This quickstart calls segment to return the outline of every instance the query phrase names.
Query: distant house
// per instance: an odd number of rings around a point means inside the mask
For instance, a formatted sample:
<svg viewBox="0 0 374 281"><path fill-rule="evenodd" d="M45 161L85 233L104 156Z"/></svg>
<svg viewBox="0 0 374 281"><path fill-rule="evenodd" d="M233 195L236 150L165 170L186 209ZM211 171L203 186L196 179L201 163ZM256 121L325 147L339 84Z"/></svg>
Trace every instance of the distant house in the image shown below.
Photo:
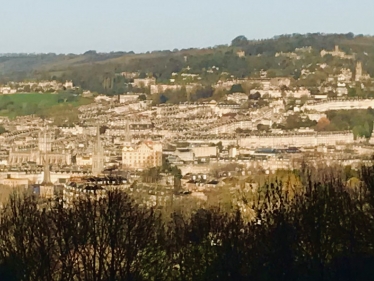
<svg viewBox="0 0 374 281"><path fill-rule="evenodd" d="M133 80L135 81L132 84L133 87L137 87L139 88L144 87L148 87L156 84L156 79L154 78L138 78Z"/></svg>
<svg viewBox="0 0 374 281"><path fill-rule="evenodd" d="M238 104L241 104L247 101L248 101L248 96L246 94L238 92L239 93L234 93L227 96L227 100L230 101L232 101Z"/></svg>
<svg viewBox="0 0 374 281"><path fill-rule="evenodd" d="M139 97L139 95L133 94L122 94L124 95L119 95L119 102L121 103L125 103L131 101L136 101Z"/></svg>
<svg viewBox="0 0 374 281"><path fill-rule="evenodd" d="M76 158L76 162L77 166L91 166L92 164L92 156L88 155L90 156L77 156Z"/></svg>
<svg viewBox="0 0 374 281"><path fill-rule="evenodd" d="M237 56L241 58L241 57L245 57L245 51L238 51L236 52Z"/></svg>

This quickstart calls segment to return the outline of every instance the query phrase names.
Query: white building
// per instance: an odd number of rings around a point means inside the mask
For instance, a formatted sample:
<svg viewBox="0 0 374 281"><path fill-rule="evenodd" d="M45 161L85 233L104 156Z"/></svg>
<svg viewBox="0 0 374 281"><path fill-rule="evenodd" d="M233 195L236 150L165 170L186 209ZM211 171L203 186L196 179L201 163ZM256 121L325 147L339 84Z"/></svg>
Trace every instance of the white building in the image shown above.
<svg viewBox="0 0 374 281"><path fill-rule="evenodd" d="M235 93L228 95L227 94L227 99L228 101L232 101L238 104L241 104L247 101L248 101L248 96L246 94L238 92L239 93Z"/></svg>
<svg viewBox="0 0 374 281"><path fill-rule="evenodd" d="M193 162L194 160L194 154L192 150L188 148L182 148L178 149L175 149L177 150L173 153L177 156L183 161L186 162Z"/></svg>
<svg viewBox="0 0 374 281"><path fill-rule="evenodd" d="M353 100L349 99L347 100L341 99L343 100L330 100L312 103L308 103L304 104L301 109L304 111L307 110L320 112L324 112L330 110L341 110L362 109L366 109L370 107L374 108L374 99L357 99Z"/></svg>
<svg viewBox="0 0 374 281"><path fill-rule="evenodd" d="M276 134L258 135L252 135L244 137L239 140L239 146L249 148L268 147L278 148L291 146L300 147L312 147L320 145L330 145L345 144L354 143L354 137L353 133L349 131L350 132L341 132L299 133Z"/></svg>
<svg viewBox="0 0 374 281"><path fill-rule="evenodd" d="M163 165L162 164L162 144L157 142L149 141L143 141L135 145L128 143L125 144L122 150L122 161L123 167L133 169L144 169Z"/></svg>
<svg viewBox="0 0 374 281"><path fill-rule="evenodd" d="M120 103L124 103L128 102L135 101L139 98L139 95L131 94L123 94L125 95L120 95L119 97L119 101Z"/></svg>
<svg viewBox="0 0 374 281"><path fill-rule="evenodd" d="M133 80L135 81L132 84L133 87L139 87L137 88L144 87L148 87L156 84L156 79L154 78L138 78Z"/></svg>
<svg viewBox="0 0 374 281"><path fill-rule="evenodd" d="M293 91L286 91L285 93L287 97L291 97L298 98L298 99L302 97L310 97L311 95L310 91L309 90L304 88L300 88L300 89Z"/></svg>
<svg viewBox="0 0 374 281"><path fill-rule="evenodd" d="M83 156L77 156L76 158L76 162L77 166L92 166L92 157L91 155L87 156L81 155Z"/></svg>
<svg viewBox="0 0 374 281"><path fill-rule="evenodd" d="M348 95L348 90L345 86L345 83L344 86L338 86L336 90L337 96L339 97Z"/></svg>
<svg viewBox="0 0 374 281"><path fill-rule="evenodd" d="M197 147L192 147L192 150L195 156L195 158L210 157L216 157L217 155L217 147L215 146L195 146Z"/></svg>
<svg viewBox="0 0 374 281"><path fill-rule="evenodd" d="M181 87L185 87L187 92L192 92L195 87L195 85L184 85L186 86L178 85L159 84L157 85L150 85L150 92L153 96L153 94L162 93L166 91L167 90L175 91L180 90L183 88Z"/></svg>

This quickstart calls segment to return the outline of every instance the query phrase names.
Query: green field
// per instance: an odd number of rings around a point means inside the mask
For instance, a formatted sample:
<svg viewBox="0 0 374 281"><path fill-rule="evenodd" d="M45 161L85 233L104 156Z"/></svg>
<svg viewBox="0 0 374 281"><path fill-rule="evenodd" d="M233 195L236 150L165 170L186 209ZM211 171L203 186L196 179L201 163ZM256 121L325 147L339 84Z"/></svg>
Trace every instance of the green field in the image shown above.
<svg viewBox="0 0 374 281"><path fill-rule="evenodd" d="M0 95L0 116L7 116L10 118L14 118L18 116L34 114L43 117L53 117L69 110L75 111L75 109L81 105L87 104L93 102L93 100L88 98L83 98L71 92L62 92L57 94L47 93L27 93L7 95Z"/></svg>

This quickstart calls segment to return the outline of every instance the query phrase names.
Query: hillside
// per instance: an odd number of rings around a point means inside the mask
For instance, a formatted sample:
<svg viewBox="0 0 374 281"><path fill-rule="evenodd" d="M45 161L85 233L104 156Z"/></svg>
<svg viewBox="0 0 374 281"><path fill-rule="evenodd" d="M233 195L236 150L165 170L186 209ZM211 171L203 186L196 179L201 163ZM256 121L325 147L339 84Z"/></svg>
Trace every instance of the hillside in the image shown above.
<svg viewBox="0 0 374 281"><path fill-rule="evenodd" d="M34 114L41 117L54 117L55 124L64 125L70 125L78 119L78 106L90 103L94 100L89 98L85 98L77 96L73 93L67 92L61 92L57 94L47 93L34 93L6 95L0 95L0 116L6 116L10 118L14 118L17 116L29 115Z"/></svg>
<svg viewBox="0 0 374 281"><path fill-rule="evenodd" d="M363 69L373 77L374 73L374 37L360 35L346 34L326 34L317 33L303 35L297 34L277 36L271 39L259 40L248 40L243 36L239 36L232 41L230 45L224 45L202 49L189 49L169 51L156 51L144 54L136 54L129 52L98 53L94 51L89 51L81 55L70 54L66 55L47 54L33 55L9 55L0 57L0 83L5 83L9 81L55 79L62 81L67 80L73 80L74 84L88 90L109 94L115 94L122 93L127 90L125 83L130 82L117 74L124 71L147 73L157 78L157 83L167 83L173 72L178 73L188 68L190 73L196 73L202 75L202 81L208 84L219 79L219 73L212 75L207 75L205 71L215 66L222 72L227 72L239 78L257 75L261 69L271 70L274 76L290 76L298 79L302 67L333 60L330 56L326 56L322 59L319 53L323 49L332 51L335 45L348 54L356 53L356 59L363 61ZM308 55L296 61L286 56L274 56L278 53L294 53L296 48L310 47L314 50ZM245 56L240 58L237 54L238 51L244 51ZM353 69L354 63L347 62L347 67Z"/></svg>

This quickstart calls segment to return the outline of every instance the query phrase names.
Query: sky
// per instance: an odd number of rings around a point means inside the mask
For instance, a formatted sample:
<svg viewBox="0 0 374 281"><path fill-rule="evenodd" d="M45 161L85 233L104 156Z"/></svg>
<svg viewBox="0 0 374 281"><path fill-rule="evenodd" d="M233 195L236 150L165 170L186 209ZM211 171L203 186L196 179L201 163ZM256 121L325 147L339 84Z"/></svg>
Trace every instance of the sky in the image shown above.
<svg viewBox="0 0 374 281"><path fill-rule="evenodd" d="M126 51L143 52L157 50L170 50L196 47L200 48L230 43L237 35L243 35L250 39L263 39L282 34L317 32L326 33L345 33L352 32L356 34L374 35L374 0L256 0L231 0L227 1L217 0L145 0L141 1L111 0L0 0L0 53L83 53L88 50L95 50L99 52Z"/></svg>

